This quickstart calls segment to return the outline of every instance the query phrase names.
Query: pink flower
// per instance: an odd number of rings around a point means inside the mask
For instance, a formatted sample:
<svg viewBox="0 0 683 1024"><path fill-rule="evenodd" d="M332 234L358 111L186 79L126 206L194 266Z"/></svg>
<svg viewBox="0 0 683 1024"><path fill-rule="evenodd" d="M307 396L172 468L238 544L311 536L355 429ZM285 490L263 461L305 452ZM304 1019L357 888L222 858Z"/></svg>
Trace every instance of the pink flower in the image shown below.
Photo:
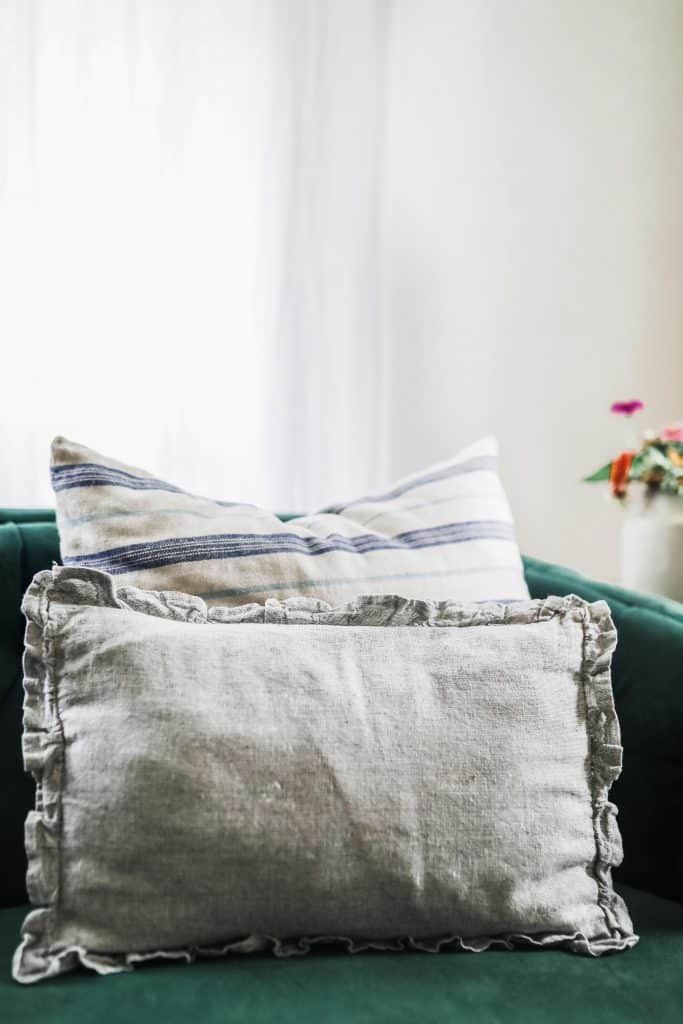
<svg viewBox="0 0 683 1024"><path fill-rule="evenodd" d="M644 407L644 403L637 399L630 399L632 400L617 401L613 402L609 409L612 413L630 416L637 411Z"/></svg>
<svg viewBox="0 0 683 1024"><path fill-rule="evenodd" d="M674 442L683 442L683 423L674 423L661 430L660 437L662 440Z"/></svg>

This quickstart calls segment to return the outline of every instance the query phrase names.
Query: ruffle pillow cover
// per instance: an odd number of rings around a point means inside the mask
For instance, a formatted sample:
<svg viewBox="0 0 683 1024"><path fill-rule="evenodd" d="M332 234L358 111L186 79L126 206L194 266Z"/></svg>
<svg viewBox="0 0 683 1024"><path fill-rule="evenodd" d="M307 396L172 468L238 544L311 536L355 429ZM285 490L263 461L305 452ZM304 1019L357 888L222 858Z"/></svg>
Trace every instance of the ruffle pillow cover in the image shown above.
<svg viewBox="0 0 683 1024"><path fill-rule="evenodd" d="M66 565L81 565L115 574L119 582L149 589L176 590L201 596L212 604L237 605L254 600L308 596L337 604L366 593L399 593L407 597L469 601L515 601L529 598L510 510L497 470L497 445L494 439L486 439L462 451L452 460L400 481L382 494L363 498L284 524L273 514L250 505L212 501L192 495L156 477L59 437L52 443L52 473L62 558Z"/></svg>
<svg viewBox="0 0 683 1024"><path fill-rule="evenodd" d="M27 822L28 886L32 905L14 962L14 978L31 983L83 965L102 973L125 970L153 957L182 958L269 949L282 956L307 952L314 942L340 941L348 949L486 950L489 946L557 946L590 956L625 949L637 942L626 907L611 885L611 868L621 860L621 842L608 790L620 771L622 755L610 681L610 658L616 639L608 608L572 597L514 604L467 605L381 596L362 598L336 608L310 598L211 608L196 596L118 588L113 576L80 567L38 573L26 594L25 713L24 757L37 782L36 805Z"/></svg>

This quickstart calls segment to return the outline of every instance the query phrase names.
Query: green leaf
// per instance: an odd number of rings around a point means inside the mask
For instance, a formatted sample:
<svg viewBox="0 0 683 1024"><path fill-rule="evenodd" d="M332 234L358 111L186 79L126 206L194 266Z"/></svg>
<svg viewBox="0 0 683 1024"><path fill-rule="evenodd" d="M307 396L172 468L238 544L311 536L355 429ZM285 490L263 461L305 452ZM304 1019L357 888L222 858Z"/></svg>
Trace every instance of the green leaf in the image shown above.
<svg viewBox="0 0 683 1024"><path fill-rule="evenodd" d="M668 457L663 453L654 445L647 446L634 456L630 466L629 475L629 479L639 479L646 475L654 470L660 470L665 474L671 472L672 464Z"/></svg>
<svg viewBox="0 0 683 1024"><path fill-rule="evenodd" d="M677 479L674 475L669 477L665 477L660 484L658 489L663 493L677 495L681 493L681 489Z"/></svg>
<svg viewBox="0 0 683 1024"><path fill-rule="evenodd" d="M612 462L609 462L593 473L583 478L583 482L602 482L610 480L609 479Z"/></svg>

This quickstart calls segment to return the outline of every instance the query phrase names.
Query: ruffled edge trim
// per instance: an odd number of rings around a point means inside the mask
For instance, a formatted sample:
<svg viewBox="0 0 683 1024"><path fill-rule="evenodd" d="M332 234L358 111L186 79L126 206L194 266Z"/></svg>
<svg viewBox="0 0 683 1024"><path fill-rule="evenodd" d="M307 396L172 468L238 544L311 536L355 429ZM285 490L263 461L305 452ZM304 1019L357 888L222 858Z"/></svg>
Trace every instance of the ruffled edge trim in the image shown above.
<svg viewBox="0 0 683 1024"><path fill-rule="evenodd" d="M130 586L117 586L114 577L102 571L76 566L54 566L52 570L45 570L36 574L25 595L22 608L28 619L32 608L38 604L38 592L49 591L50 601L60 604L118 608L166 619L201 624L228 624L237 623L309 625L410 626L441 627L516 624L530 624L563 615L583 621L585 608L604 609L614 636L610 653L617 641L606 602L589 603L574 595L562 597L555 596L509 603L489 602L470 604L447 600L424 600L404 598L398 595L363 595L337 606L310 597L294 597L283 600L271 599L234 606L210 606L200 597L180 592L145 590Z"/></svg>
<svg viewBox="0 0 683 1024"><path fill-rule="evenodd" d="M613 887L611 869L620 865L623 859L623 847L617 820L618 809L609 799L610 788L622 773L623 751L611 680L611 659L617 643L617 634L608 604L603 601L591 603L580 601L583 630L583 653L582 676L590 754L590 777L594 834L596 847L593 872L598 891L597 902L603 913L608 938L633 946L639 941L625 903Z"/></svg>
<svg viewBox="0 0 683 1024"><path fill-rule="evenodd" d="M25 820L25 845L27 857L27 888L30 902L37 908L28 913L22 927L23 940L13 957L13 976L19 982L31 982L62 972L59 961L50 951L56 920L60 886L61 804L64 756L64 737L59 713L53 661L53 642L56 630L50 615L50 604L60 583L50 570L35 575L24 597L22 608L27 620L23 661L24 706L22 747L25 770L31 773L36 783L35 805Z"/></svg>
<svg viewBox="0 0 683 1024"><path fill-rule="evenodd" d="M159 958L193 961L196 957L271 951L278 958L307 954L316 944L341 944L350 952L411 949L434 953L448 947L478 953L493 947L560 947L592 957L629 948L638 943L625 903L612 887L611 868L622 861L622 849L614 805L607 800L610 787L621 772L622 751L610 677L611 658L618 637L606 602L589 603L573 595L513 604L464 605L449 601L419 601L390 595L363 596L337 607L307 597L230 607L208 607L201 598L179 593L146 591L131 587L117 588L107 573L75 567L56 567L35 575L21 605L27 619L24 660L24 765L36 779L36 803L26 820L27 886L33 909L24 920L21 943L13 958L13 977L21 983L31 983L84 966L103 974L131 970L137 963ZM61 803L64 743L54 671L52 644L57 628L49 613L54 603L111 607L193 623L249 623L431 627L528 624L567 615L583 625L582 679L590 747L590 773L596 853L592 868L597 888L597 903L605 918L605 934L594 938L582 934L522 933L466 938L454 935L422 939L409 938L356 940L350 937L318 936L292 939L255 935L216 947L199 947L110 955L96 954L79 945L53 948L60 894Z"/></svg>

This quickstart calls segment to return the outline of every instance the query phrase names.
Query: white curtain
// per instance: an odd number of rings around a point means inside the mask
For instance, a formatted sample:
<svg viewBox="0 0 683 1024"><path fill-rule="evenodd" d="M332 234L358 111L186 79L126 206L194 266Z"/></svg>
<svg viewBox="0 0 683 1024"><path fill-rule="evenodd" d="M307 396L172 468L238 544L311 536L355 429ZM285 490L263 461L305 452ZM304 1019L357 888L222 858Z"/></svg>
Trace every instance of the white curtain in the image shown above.
<svg viewBox="0 0 683 1024"><path fill-rule="evenodd" d="M679 57L683 10L680 0L596 3L589 0L139 0L0 0L0 504L48 503L47 444L58 431L144 466L194 491L294 510L314 508L374 489L452 454L486 432L501 439L501 466L525 551L615 578L620 519L600 488L580 485L581 477L622 443L607 410L612 399L636 395L647 403L642 427L659 428L683 415L683 224L683 65Z"/></svg>
<svg viewBox="0 0 683 1024"><path fill-rule="evenodd" d="M0 4L0 506L51 503L47 466L49 439L59 432L216 498L249 500L289 509L311 508L384 483L388 473L388 381L382 289L380 174L389 3L352 0L7 0Z"/></svg>

